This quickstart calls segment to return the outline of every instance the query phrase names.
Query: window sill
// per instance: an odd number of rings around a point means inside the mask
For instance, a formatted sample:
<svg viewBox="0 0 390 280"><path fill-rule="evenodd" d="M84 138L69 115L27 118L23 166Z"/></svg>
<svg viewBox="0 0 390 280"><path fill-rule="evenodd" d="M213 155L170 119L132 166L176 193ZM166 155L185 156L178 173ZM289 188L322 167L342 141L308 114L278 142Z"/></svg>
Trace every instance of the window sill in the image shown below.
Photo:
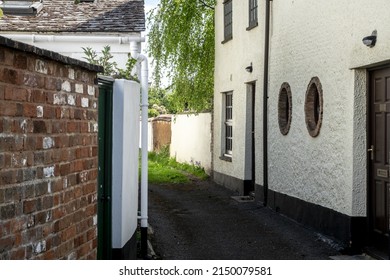
<svg viewBox="0 0 390 280"><path fill-rule="evenodd" d="M230 156L222 155L224 156L220 156L219 159L224 161L231 162L232 162L232 157Z"/></svg>
<svg viewBox="0 0 390 280"><path fill-rule="evenodd" d="M233 39L232 35L231 37L228 37L224 39L221 43L222 44L224 44L232 40Z"/></svg>
<svg viewBox="0 0 390 280"><path fill-rule="evenodd" d="M248 31L249 31L257 27L258 25L257 21L256 23L250 25L245 29Z"/></svg>

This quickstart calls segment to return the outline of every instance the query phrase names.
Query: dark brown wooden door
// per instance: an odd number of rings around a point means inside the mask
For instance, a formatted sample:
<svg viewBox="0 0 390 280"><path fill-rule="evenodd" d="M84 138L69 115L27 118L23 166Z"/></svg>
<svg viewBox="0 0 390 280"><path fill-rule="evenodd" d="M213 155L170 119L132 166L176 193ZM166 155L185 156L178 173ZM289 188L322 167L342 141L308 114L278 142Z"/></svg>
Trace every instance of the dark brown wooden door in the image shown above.
<svg viewBox="0 0 390 280"><path fill-rule="evenodd" d="M370 135L368 151L369 169L369 176L370 180L369 189L369 210L370 232L370 241L374 246L383 251L388 251L390 224L389 220L390 206L390 184L389 179L390 167L389 163L390 159L390 67L385 69L377 70L370 72Z"/></svg>

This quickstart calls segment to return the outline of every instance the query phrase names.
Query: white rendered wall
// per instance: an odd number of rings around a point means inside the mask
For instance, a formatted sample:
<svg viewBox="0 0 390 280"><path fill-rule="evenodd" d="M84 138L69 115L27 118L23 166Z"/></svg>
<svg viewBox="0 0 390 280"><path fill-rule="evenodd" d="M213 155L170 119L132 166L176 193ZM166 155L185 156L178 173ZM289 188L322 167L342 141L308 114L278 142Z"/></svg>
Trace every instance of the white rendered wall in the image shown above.
<svg viewBox="0 0 390 280"><path fill-rule="evenodd" d="M251 173L244 169L249 166L248 152L245 147L249 142L250 133L248 134L246 122L249 109L251 102L247 102L247 83L252 82L256 82L256 103L255 140L258 144L256 148L256 183L262 185L263 183L263 165L262 136L262 101L263 97L262 93L263 81L262 76L263 72L264 26L264 8L263 1L259 1L259 6L258 15L259 25L251 30L247 31L248 23L248 5L247 1L232 1L233 9L233 39L223 44L221 43L224 39L223 24L223 0L218 0L216 8L215 21L216 35L215 42L216 46L215 61L214 124L214 171L231 176L243 180L248 178ZM233 149L232 162L227 162L219 158L222 154L222 134L221 136L223 110L222 105L223 92L233 91ZM252 63L253 67L253 72L249 73L244 69Z"/></svg>
<svg viewBox="0 0 390 280"><path fill-rule="evenodd" d="M115 80L114 84L113 101L113 145L112 192L112 244L113 248L122 248L128 242L135 232L137 227L138 199L138 159L139 149L138 145L139 133L140 85L134 81L122 80Z"/></svg>
<svg viewBox="0 0 390 280"><path fill-rule="evenodd" d="M211 113L203 113L195 115L189 115L185 114L181 115L176 115L172 117L171 128L172 136L171 134L170 156L175 157L178 162L184 162L197 165L203 167L208 174L210 174L211 168L211 150L210 152L211 144Z"/></svg>
<svg viewBox="0 0 390 280"><path fill-rule="evenodd" d="M328 1L272 1L271 30L271 43L269 85L269 188L275 191L326 207L351 216L366 216L366 136L367 127L366 120L367 97L366 88L366 70L353 70L354 67L368 66L390 59L390 19L389 14L390 2L385 0L363 1L343 1L332 0ZM313 76L318 76L322 84L324 108L322 128L318 137L312 138L307 132L304 115L304 107L305 95L309 81ZM279 89L283 82L290 83L292 94L292 121L290 131L286 137L279 132L277 107ZM362 38L371 34L375 28L378 32L378 43L373 49L363 45Z"/></svg>

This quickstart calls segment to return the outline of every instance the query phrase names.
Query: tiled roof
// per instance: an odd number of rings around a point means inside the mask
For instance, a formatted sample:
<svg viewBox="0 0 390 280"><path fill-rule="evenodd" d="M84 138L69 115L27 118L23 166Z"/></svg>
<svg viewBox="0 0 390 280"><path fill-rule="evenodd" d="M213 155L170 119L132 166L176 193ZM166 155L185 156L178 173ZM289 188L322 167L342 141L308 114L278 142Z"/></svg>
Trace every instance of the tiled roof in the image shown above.
<svg viewBox="0 0 390 280"><path fill-rule="evenodd" d="M96 0L92 3L83 3L75 4L75 0L43 0L43 9L35 16L18 16L4 15L0 20L0 31L49 32L100 32L104 33L111 32L119 33L138 32L145 30L144 0Z"/></svg>

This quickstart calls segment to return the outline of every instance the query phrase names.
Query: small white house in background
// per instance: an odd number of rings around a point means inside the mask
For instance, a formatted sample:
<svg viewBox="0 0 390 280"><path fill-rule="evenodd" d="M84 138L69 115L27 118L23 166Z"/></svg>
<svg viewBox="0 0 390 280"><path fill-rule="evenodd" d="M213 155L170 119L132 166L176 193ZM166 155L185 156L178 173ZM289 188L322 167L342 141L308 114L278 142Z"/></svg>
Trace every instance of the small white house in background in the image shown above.
<svg viewBox="0 0 390 280"><path fill-rule="evenodd" d="M342 242L346 247L354 249L378 250L382 256L388 254L390 223L390 56L390 2L386 0L322 1L217 0L215 21L216 31L215 91L214 96L214 177L216 181L242 194L254 191L257 200L277 211Z"/></svg>
<svg viewBox="0 0 390 280"><path fill-rule="evenodd" d="M77 1L69 0L32 1L20 0L18 1L0 1L0 7L4 10L4 15L0 21L0 35L7 37L46 49L74 58L84 60L85 55L82 47L90 47L99 53L107 45L111 45L111 53L120 68L124 68L127 60L130 49L129 45L130 41L141 41L141 32L145 30L144 0L81 0Z"/></svg>

